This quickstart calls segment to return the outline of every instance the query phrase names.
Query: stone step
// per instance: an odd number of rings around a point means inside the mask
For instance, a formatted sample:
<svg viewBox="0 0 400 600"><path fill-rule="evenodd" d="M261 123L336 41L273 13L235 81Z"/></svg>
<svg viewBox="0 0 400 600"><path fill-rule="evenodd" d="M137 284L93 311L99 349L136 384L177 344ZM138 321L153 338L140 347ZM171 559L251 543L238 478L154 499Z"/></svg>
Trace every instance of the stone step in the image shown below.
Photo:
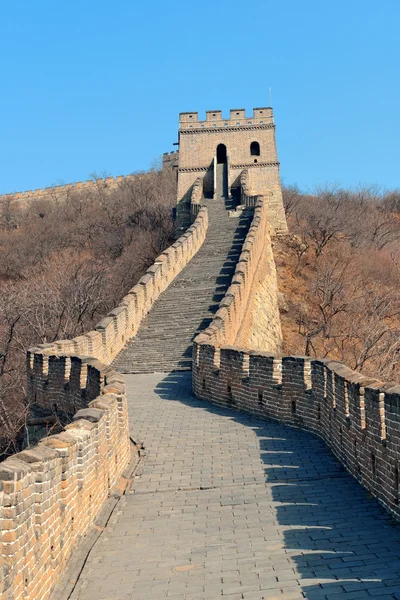
<svg viewBox="0 0 400 600"><path fill-rule="evenodd" d="M230 284L250 222L248 214L236 219L229 218L228 211L234 207L232 202L221 197L214 200L204 200L209 212L209 227L205 241L199 251L155 303L140 327L136 337L129 341L113 362L114 368L121 372L132 373L169 372L173 370L191 370L192 341L197 333L208 326Z"/></svg>

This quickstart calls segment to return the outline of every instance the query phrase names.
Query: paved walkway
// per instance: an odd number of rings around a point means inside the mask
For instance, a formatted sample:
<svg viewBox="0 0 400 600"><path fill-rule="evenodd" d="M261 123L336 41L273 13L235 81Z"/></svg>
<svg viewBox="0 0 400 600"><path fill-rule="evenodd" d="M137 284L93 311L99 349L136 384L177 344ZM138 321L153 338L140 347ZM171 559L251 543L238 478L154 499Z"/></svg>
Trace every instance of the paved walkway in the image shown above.
<svg viewBox="0 0 400 600"><path fill-rule="evenodd" d="M400 530L356 482L341 467L318 439L306 433L229 410L221 409L195 399L190 392L190 373L127 375L132 435L147 446L143 473L135 479L131 490L120 502L108 526L91 552L71 600L155 600L167 598L173 600L212 600L222 597L230 600L295 599L356 600L365 598L400 599Z"/></svg>

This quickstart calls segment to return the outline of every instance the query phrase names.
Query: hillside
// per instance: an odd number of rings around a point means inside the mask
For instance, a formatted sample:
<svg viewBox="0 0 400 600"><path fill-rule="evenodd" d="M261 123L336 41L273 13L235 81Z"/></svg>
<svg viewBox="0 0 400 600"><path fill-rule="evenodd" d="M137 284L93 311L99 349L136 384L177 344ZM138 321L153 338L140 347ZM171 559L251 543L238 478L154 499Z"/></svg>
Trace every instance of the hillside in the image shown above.
<svg viewBox="0 0 400 600"><path fill-rule="evenodd" d="M365 374L390 380L398 379L400 363L400 298L399 294L400 274L400 193L396 191L383 193L373 188L361 188L356 190L322 189L314 195L300 193L296 188L285 188L284 197L290 235L275 242L274 252L278 273L280 290L283 294L281 312L284 342L284 354L296 354L340 360Z"/></svg>
<svg viewBox="0 0 400 600"><path fill-rule="evenodd" d="M124 295L136 282L160 252L171 243L173 226L171 215L176 199L176 178L172 169L138 174L118 180L117 185L110 186L100 177L89 186L69 188L24 203L14 196L0 197L0 450L3 456L18 451L27 421L28 407L25 400L25 355L27 347L60 339L69 339L91 329ZM303 194L294 187L284 189L284 199L290 234L274 240L274 256L278 271L284 344L283 354L297 354L339 360L366 374L388 380L398 380L400 341L400 194L396 191L383 193L372 188L355 190L323 189L314 195Z"/></svg>
<svg viewBox="0 0 400 600"><path fill-rule="evenodd" d="M113 308L153 262L155 257L171 243L173 227L171 215L176 199L176 174L171 170L159 170L118 179L117 185L110 186L105 178L95 179L91 186L67 188L61 195L58 189L44 197L25 202L14 196L0 196L0 452L4 455L18 451L28 412L25 400L25 350L33 345L71 338L91 329L107 312Z"/></svg>

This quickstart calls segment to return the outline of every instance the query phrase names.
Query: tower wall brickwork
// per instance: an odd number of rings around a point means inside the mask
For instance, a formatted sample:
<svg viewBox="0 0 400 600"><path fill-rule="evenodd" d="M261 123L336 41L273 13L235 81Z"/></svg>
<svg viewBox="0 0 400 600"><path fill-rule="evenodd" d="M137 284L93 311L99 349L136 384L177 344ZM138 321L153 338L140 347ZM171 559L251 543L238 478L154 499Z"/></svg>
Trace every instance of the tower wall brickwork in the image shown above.
<svg viewBox="0 0 400 600"><path fill-rule="evenodd" d="M240 188L240 174L245 168L249 173L248 184L253 195L262 194L281 190L278 159L275 136L275 128L272 107L254 108L252 116L246 116L245 109L231 109L229 119L224 119L221 111L206 111L206 120L199 120L197 112L180 113L179 142L178 188L177 192L178 212L184 224L189 212L189 204L192 186L199 176L205 177L204 191L210 195L213 190L213 172L218 147L221 143L226 146L229 190ZM273 228L286 231L283 207L281 202L280 224L272 222ZM256 144L257 150L252 149L252 144Z"/></svg>

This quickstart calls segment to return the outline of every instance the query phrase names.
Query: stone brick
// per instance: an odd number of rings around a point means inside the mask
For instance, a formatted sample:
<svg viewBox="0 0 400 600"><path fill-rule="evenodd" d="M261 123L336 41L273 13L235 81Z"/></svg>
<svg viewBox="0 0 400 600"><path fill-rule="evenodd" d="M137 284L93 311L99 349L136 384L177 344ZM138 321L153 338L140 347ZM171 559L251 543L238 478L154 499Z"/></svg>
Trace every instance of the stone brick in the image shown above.
<svg viewBox="0 0 400 600"><path fill-rule="evenodd" d="M203 190L207 194L215 194L216 188L217 147L221 145L225 147L227 167L228 193L241 187L241 174L248 171L247 184L249 196L266 195L272 198L269 206L270 220L273 229L282 233L287 231L287 227L283 207L275 138L275 128L272 107L254 108L252 117L247 117L243 109L231 109L229 119L223 119L222 111L207 111L205 121L199 121L197 113L180 113L178 180L178 214L184 223L184 213L190 211L190 203L199 205L198 193ZM251 149L254 144L258 147Z"/></svg>

